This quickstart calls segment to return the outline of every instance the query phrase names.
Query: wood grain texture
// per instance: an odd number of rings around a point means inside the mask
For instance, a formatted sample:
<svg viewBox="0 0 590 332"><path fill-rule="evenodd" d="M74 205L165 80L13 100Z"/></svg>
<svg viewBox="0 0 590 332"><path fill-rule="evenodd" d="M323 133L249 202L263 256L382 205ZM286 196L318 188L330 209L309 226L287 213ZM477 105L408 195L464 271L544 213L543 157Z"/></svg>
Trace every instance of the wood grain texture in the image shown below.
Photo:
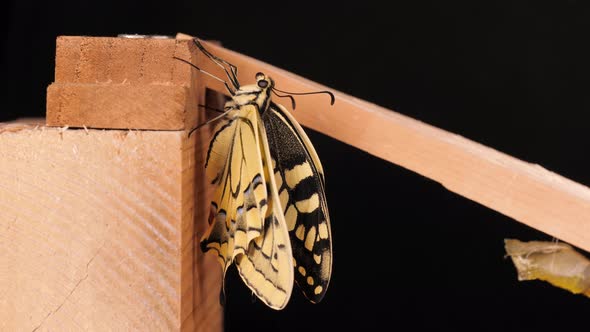
<svg viewBox="0 0 590 332"><path fill-rule="evenodd" d="M336 104L330 108L328 98L324 95L308 96L297 99L297 109L292 113L302 124L374 155L404 167L438 182L450 190L539 230L590 252L590 189L534 164L525 162L460 136L429 125L395 112L331 89L270 65L213 44L204 42L211 52L239 67L239 79L242 84L252 84L255 74L260 71L274 78L277 88L287 91L302 92L329 90L335 93ZM224 78L223 72L203 55L199 55L197 62L200 67ZM202 74L205 86L218 91L226 91L222 84ZM291 111L290 103L282 103ZM186 38L185 34L176 38ZM326 170L328 180L330 170Z"/></svg>
<svg viewBox="0 0 590 332"><path fill-rule="evenodd" d="M178 57L192 62L196 47L186 40L142 38L120 38L63 36L56 39L56 55L55 82L48 87L46 116L48 126L68 126L72 127L138 129L180 130L195 127L198 109L196 102L196 78L189 65L173 58Z"/></svg>
<svg viewBox="0 0 590 332"><path fill-rule="evenodd" d="M179 331L222 330L222 313L218 298L221 278L217 261L202 256L195 240L195 231L206 227L203 209L195 205L195 197L206 195L198 176L202 151L196 134L189 139L186 131L149 131L62 129L16 123L0 125L0 261L0 331L134 330L147 331Z"/></svg>

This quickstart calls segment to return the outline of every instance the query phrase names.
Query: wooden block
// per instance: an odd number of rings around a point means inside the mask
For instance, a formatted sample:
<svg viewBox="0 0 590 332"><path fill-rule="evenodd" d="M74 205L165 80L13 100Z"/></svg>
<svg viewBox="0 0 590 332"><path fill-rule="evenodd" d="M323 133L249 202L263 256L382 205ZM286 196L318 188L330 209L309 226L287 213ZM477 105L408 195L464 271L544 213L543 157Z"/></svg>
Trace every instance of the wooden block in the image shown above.
<svg viewBox="0 0 590 332"><path fill-rule="evenodd" d="M173 58L178 57L194 63L196 48L189 40L141 38L73 37L58 37L56 48L55 82L48 87L47 96L47 126L58 126L101 128L181 130L195 127L198 110L196 92L196 73L189 65Z"/></svg>
<svg viewBox="0 0 590 332"><path fill-rule="evenodd" d="M90 84L70 84L54 83L47 88L47 124L53 126L66 126L77 127L135 129L159 130L182 130L186 127L185 123L189 122L189 126L195 126L196 113L190 122L186 117L185 108L190 105L196 109L196 97L187 87L171 85L152 85L140 84L134 85L110 84L106 85Z"/></svg>
<svg viewBox="0 0 590 332"><path fill-rule="evenodd" d="M126 82L132 84L161 84L190 85L192 79L191 68L185 64L172 58L176 56L189 60L196 54L193 44L188 40L141 38L59 36L56 43L55 83L121 83Z"/></svg>
<svg viewBox="0 0 590 332"><path fill-rule="evenodd" d="M150 131L62 129L16 123L0 125L0 250L0 331L134 330L139 331L167 331L222 330L222 310L219 304L221 270L213 255L203 255L198 248L195 233L202 234L206 227L207 199L202 180L202 152L199 133L188 138L186 131Z"/></svg>

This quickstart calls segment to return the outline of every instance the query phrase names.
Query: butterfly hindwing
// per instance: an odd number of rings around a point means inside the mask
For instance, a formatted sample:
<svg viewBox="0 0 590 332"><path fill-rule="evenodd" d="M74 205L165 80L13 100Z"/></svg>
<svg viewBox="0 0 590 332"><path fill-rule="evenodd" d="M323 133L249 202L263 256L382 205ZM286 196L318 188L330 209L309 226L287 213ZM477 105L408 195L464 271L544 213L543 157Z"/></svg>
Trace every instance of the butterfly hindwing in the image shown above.
<svg viewBox="0 0 590 332"><path fill-rule="evenodd" d="M291 295L293 282L293 266L291 244L285 221L276 188L276 184L269 167L270 154L264 127L260 126L260 146L262 153L265 175L268 187L268 208L262 235L250 243L250 249L246 255L242 255L237 258L238 271L246 283L262 301L272 308L281 310L286 305Z"/></svg>
<svg viewBox="0 0 590 332"><path fill-rule="evenodd" d="M323 170L318 157L306 134L296 121L282 106L272 103L262 116L266 130L269 144L277 188L291 240L295 269L295 279L298 285L309 300L315 303L319 302L325 294L330 280L332 265L332 249L330 224L325 195Z"/></svg>

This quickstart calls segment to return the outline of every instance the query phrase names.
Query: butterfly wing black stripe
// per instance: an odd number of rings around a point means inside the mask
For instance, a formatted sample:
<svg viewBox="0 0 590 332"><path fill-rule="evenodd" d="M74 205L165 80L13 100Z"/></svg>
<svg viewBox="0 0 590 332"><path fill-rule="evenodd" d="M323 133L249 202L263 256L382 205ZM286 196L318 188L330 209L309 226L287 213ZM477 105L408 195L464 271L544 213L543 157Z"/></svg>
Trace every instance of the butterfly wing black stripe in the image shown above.
<svg viewBox="0 0 590 332"><path fill-rule="evenodd" d="M290 114L282 106L272 103L262 116L267 134L271 156L274 162L274 171L280 198L285 214L285 220L289 231L293 253L295 268L295 280L307 298L313 302L319 302L325 294L330 280L332 265L332 250L330 224L325 195L323 170L316 153L307 136Z"/></svg>

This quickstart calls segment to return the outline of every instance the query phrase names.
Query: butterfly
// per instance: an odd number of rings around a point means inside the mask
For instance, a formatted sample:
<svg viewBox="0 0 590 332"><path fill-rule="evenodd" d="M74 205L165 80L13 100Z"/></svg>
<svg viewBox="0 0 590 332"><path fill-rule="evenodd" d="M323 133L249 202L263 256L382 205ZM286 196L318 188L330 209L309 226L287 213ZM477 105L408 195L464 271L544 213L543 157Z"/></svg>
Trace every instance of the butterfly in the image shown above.
<svg viewBox="0 0 590 332"><path fill-rule="evenodd" d="M195 37L194 44L216 64L223 68L233 88L225 82L231 97L220 116L213 119L218 121L207 152L205 167L207 179L215 186L209 218L210 226L201 239L201 250L216 253L225 273L231 264L235 263L239 274L245 283L258 298L271 308L279 310L287 306L295 281L309 301L317 303L324 297L330 281L332 268L332 246L330 220L326 201L324 172L316 151L302 128L286 108L272 100L270 93L285 92L276 88L272 78L262 73L255 74L255 84L241 86L237 80L236 67L212 54ZM330 95L333 104L335 99L330 92L320 91Z"/></svg>

